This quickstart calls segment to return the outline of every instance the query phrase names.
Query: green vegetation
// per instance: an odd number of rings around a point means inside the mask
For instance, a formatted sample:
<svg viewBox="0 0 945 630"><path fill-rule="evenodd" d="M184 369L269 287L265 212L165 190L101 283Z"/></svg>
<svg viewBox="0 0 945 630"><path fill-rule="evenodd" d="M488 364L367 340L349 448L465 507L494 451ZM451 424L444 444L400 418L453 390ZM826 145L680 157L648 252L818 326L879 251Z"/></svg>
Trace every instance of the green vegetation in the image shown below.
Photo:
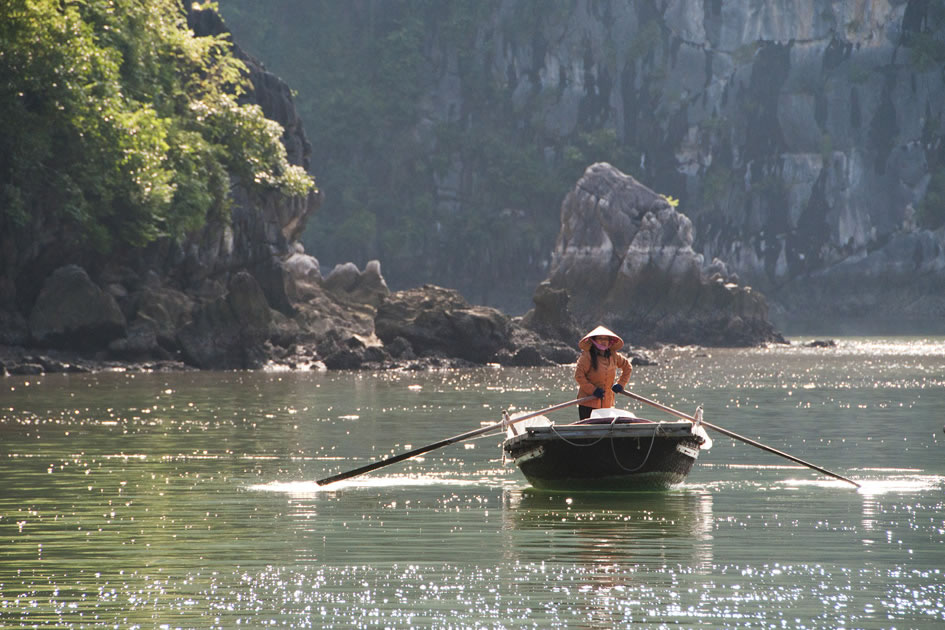
<svg viewBox="0 0 945 630"><path fill-rule="evenodd" d="M917 222L923 228L935 230L945 225L945 167L941 167L933 172L926 194L917 207Z"/></svg>
<svg viewBox="0 0 945 630"><path fill-rule="evenodd" d="M938 2L929 2L921 6L924 13L924 18L921 22L921 30L908 32L904 38L905 45L909 47L911 62L916 71L923 72L940 69L945 65L945 40L942 35L945 31L945 4Z"/></svg>
<svg viewBox="0 0 945 630"><path fill-rule="evenodd" d="M734 61L737 66L747 65L753 61L756 54L761 46L760 42L756 41L750 43L741 45L733 52L732 56Z"/></svg>
<svg viewBox="0 0 945 630"><path fill-rule="evenodd" d="M703 179L702 204L707 207L713 207L721 204L729 193L732 188L732 184L735 176L728 167L713 163L708 168Z"/></svg>
<svg viewBox="0 0 945 630"><path fill-rule="evenodd" d="M658 21L654 20L650 20L639 29L639 31L630 43L627 49L626 58L627 63L632 65L644 57L656 48L662 36L661 27Z"/></svg>
<svg viewBox="0 0 945 630"><path fill-rule="evenodd" d="M201 225L211 214L226 213L231 173L253 190L278 189L290 195L306 194L315 184L301 168L289 164L281 141L282 127L265 118L258 106L238 104L237 97L246 86L245 67L233 55L226 37L195 37L178 0L6 0L0 7L0 160L0 225L15 227L49 216L77 228L82 237L101 252L120 245L140 246L162 236L178 236Z"/></svg>

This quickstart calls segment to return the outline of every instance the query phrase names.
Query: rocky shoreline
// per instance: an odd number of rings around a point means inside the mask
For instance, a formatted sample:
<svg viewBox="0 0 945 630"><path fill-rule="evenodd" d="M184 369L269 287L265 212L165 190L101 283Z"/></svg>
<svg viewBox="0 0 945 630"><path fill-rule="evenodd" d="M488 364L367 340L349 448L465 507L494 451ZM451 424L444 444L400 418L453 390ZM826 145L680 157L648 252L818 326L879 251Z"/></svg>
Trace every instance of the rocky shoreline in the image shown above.
<svg viewBox="0 0 945 630"><path fill-rule="evenodd" d="M431 285L399 292L388 292L375 262L362 272L347 264L319 282L294 277L295 289L307 299L294 304L291 319L270 308L254 277L244 272L235 275L226 294L193 310L194 316L169 335L144 326L139 313L131 326L125 324L119 302L104 292L94 293L95 284L75 265L54 276L51 284L66 294L50 295L49 287L44 287L46 300L58 307L50 313L31 317L31 322L44 321L45 340L60 347L0 344L0 375L71 373L212 370L420 370L465 368L493 364L522 367L548 366L573 363L579 354L575 342L581 334L567 306L567 293L543 285L535 295L536 308L523 317L512 318L492 308L470 305L457 291ZM306 321L324 322L323 312L334 311L333 326L319 333ZM653 365L653 360L640 351L627 352L635 365ZM367 313L372 318L369 327L360 328ZM115 309L95 304L92 294ZM109 341L104 336L109 329L117 336ZM68 295L78 296L79 303L69 303ZM373 295L377 305L361 301ZM63 274L70 277L70 283L61 283ZM158 294L147 294L147 299L158 300ZM126 302L141 303L142 295ZM91 287L75 290L83 281ZM344 283L338 275L352 276Z"/></svg>
<svg viewBox="0 0 945 630"><path fill-rule="evenodd" d="M89 374L105 372L178 372L201 371L181 360L167 359L132 361L115 358L103 352L90 353L0 345L0 377L57 374ZM363 352L356 341L348 341L354 347L339 351L327 361L318 355L317 350L288 352L273 347L274 351L258 369L265 371L300 371L355 370L378 371L390 370L405 371L476 368L485 365L435 352L421 357L411 355L396 357L390 354ZM531 367L555 365L544 360L532 360L528 357L541 356L541 350L535 346L522 346L504 366ZM660 346L651 350L626 349L622 351L635 367L659 365ZM577 351L555 345L561 365L573 363L577 357ZM806 348L825 349L837 348L836 341L832 339L817 339L803 344ZM781 342L776 345L790 345L790 342Z"/></svg>
<svg viewBox="0 0 945 630"><path fill-rule="evenodd" d="M18 310L0 310L0 372L15 374L109 370L356 369L434 369L493 364L524 367L569 364L577 359L576 341L592 326L606 324L625 338L629 348L648 348L666 344L696 346L747 346L785 342L768 320L765 297L743 285L717 260L708 265L692 250L692 224L663 197L607 164L591 165L562 205L562 229L549 277L534 290L532 310L520 317L511 317L492 307L470 304L457 290L431 285L391 292L382 274L380 262L371 260L362 270L352 263L339 264L324 277L317 259L305 253L296 238L314 204L283 213L277 200L244 200L232 225L208 225L192 241L211 244L202 248L170 243L123 258L112 258L92 266L94 275L72 261L52 270L30 294L36 295ZM156 250L172 252L159 266ZM639 352L633 359L638 365L652 362ZM229 249L212 246L229 241Z"/></svg>

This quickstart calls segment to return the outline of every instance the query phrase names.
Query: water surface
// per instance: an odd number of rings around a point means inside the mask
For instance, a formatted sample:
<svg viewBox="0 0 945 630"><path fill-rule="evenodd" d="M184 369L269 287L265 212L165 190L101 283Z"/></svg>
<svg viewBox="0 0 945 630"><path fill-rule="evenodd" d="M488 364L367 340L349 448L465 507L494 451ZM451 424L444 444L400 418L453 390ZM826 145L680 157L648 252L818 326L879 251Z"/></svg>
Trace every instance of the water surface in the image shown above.
<svg viewBox="0 0 945 630"><path fill-rule="evenodd" d="M497 421L504 409L534 411L575 397L570 368L483 369L414 373L229 373L56 375L4 378L0 389L0 627L356 627L525 628L571 627L842 628L937 628L945 625L945 338L846 338L835 348L778 347L744 350L669 349L659 354L660 366L635 369L632 390L689 414L702 404L707 420L859 481L862 490L717 434L713 449L702 454L685 484L667 493L561 494L532 491L512 463L503 462L498 437L492 435L321 488L313 480ZM670 420L660 412L623 399L637 415ZM577 418L568 408L550 416L560 424Z"/></svg>

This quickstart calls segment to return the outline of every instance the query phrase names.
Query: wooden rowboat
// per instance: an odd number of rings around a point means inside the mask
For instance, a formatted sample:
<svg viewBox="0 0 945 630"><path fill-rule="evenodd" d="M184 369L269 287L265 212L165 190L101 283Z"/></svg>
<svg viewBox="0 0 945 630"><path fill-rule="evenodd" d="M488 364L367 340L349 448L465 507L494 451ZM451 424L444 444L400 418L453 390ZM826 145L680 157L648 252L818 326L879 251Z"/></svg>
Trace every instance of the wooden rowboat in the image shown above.
<svg viewBox="0 0 945 630"><path fill-rule="evenodd" d="M595 409L590 419L574 424L556 425L542 415L522 422L510 418L503 447L504 453L513 460L534 488L550 490L613 491L666 489L684 482L700 452L711 447L711 440L701 425L687 420L660 422L638 418L629 412L615 409Z"/></svg>
<svg viewBox="0 0 945 630"><path fill-rule="evenodd" d="M543 414L594 400L593 395L553 405L544 409L511 417L506 412L500 421L317 480L317 484L322 486L363 474L434 450L496 431L505 430L504 450L519 466L523 473L536 488L571 490L612 490L661 489L680 483L685 479L700 451L711 449L712 441L704 430L707 428L859 487L857 482L756 441L703 420L701 407L691 416L624 389L622 394L671 414L684 422L659 422L637 418L632 413L614 409L595 410L589 419L572 425L555 426Z"/></svg>

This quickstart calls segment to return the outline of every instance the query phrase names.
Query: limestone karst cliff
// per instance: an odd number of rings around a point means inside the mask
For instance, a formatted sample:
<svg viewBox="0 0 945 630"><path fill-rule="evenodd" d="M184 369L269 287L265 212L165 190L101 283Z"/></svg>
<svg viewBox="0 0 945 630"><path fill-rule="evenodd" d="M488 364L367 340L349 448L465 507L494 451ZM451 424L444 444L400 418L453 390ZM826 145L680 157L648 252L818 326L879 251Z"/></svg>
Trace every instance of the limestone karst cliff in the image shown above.
<svg viewBox="0 0 945 630"><path fill-rule="evenodd" d="M242 0L223 0L221 8L239 38L258 53L273 51L270 66L298 90L309 134L332 154L314 158L322 183L336 190L307 239L330 261L334 247L384 260L388 281L397 287L408 277L458 287L474 301L520 308L549 265L560 201L589 163L606 160L660 193L675 196L696 229L695 250L709 260L715 258L770 297L772 311L781 318L881 315L892 318L940 318L943 312L945 190L945 10L941 2L925 0L678 0L539 2L520 0L442 4L431 10L421 3L288 3L279 11ZM345 235L374 234L379 236L348 246ZM417 240L412 230L420 226L426 236ZM346 54L328 56L333 45Z"/></svg>

